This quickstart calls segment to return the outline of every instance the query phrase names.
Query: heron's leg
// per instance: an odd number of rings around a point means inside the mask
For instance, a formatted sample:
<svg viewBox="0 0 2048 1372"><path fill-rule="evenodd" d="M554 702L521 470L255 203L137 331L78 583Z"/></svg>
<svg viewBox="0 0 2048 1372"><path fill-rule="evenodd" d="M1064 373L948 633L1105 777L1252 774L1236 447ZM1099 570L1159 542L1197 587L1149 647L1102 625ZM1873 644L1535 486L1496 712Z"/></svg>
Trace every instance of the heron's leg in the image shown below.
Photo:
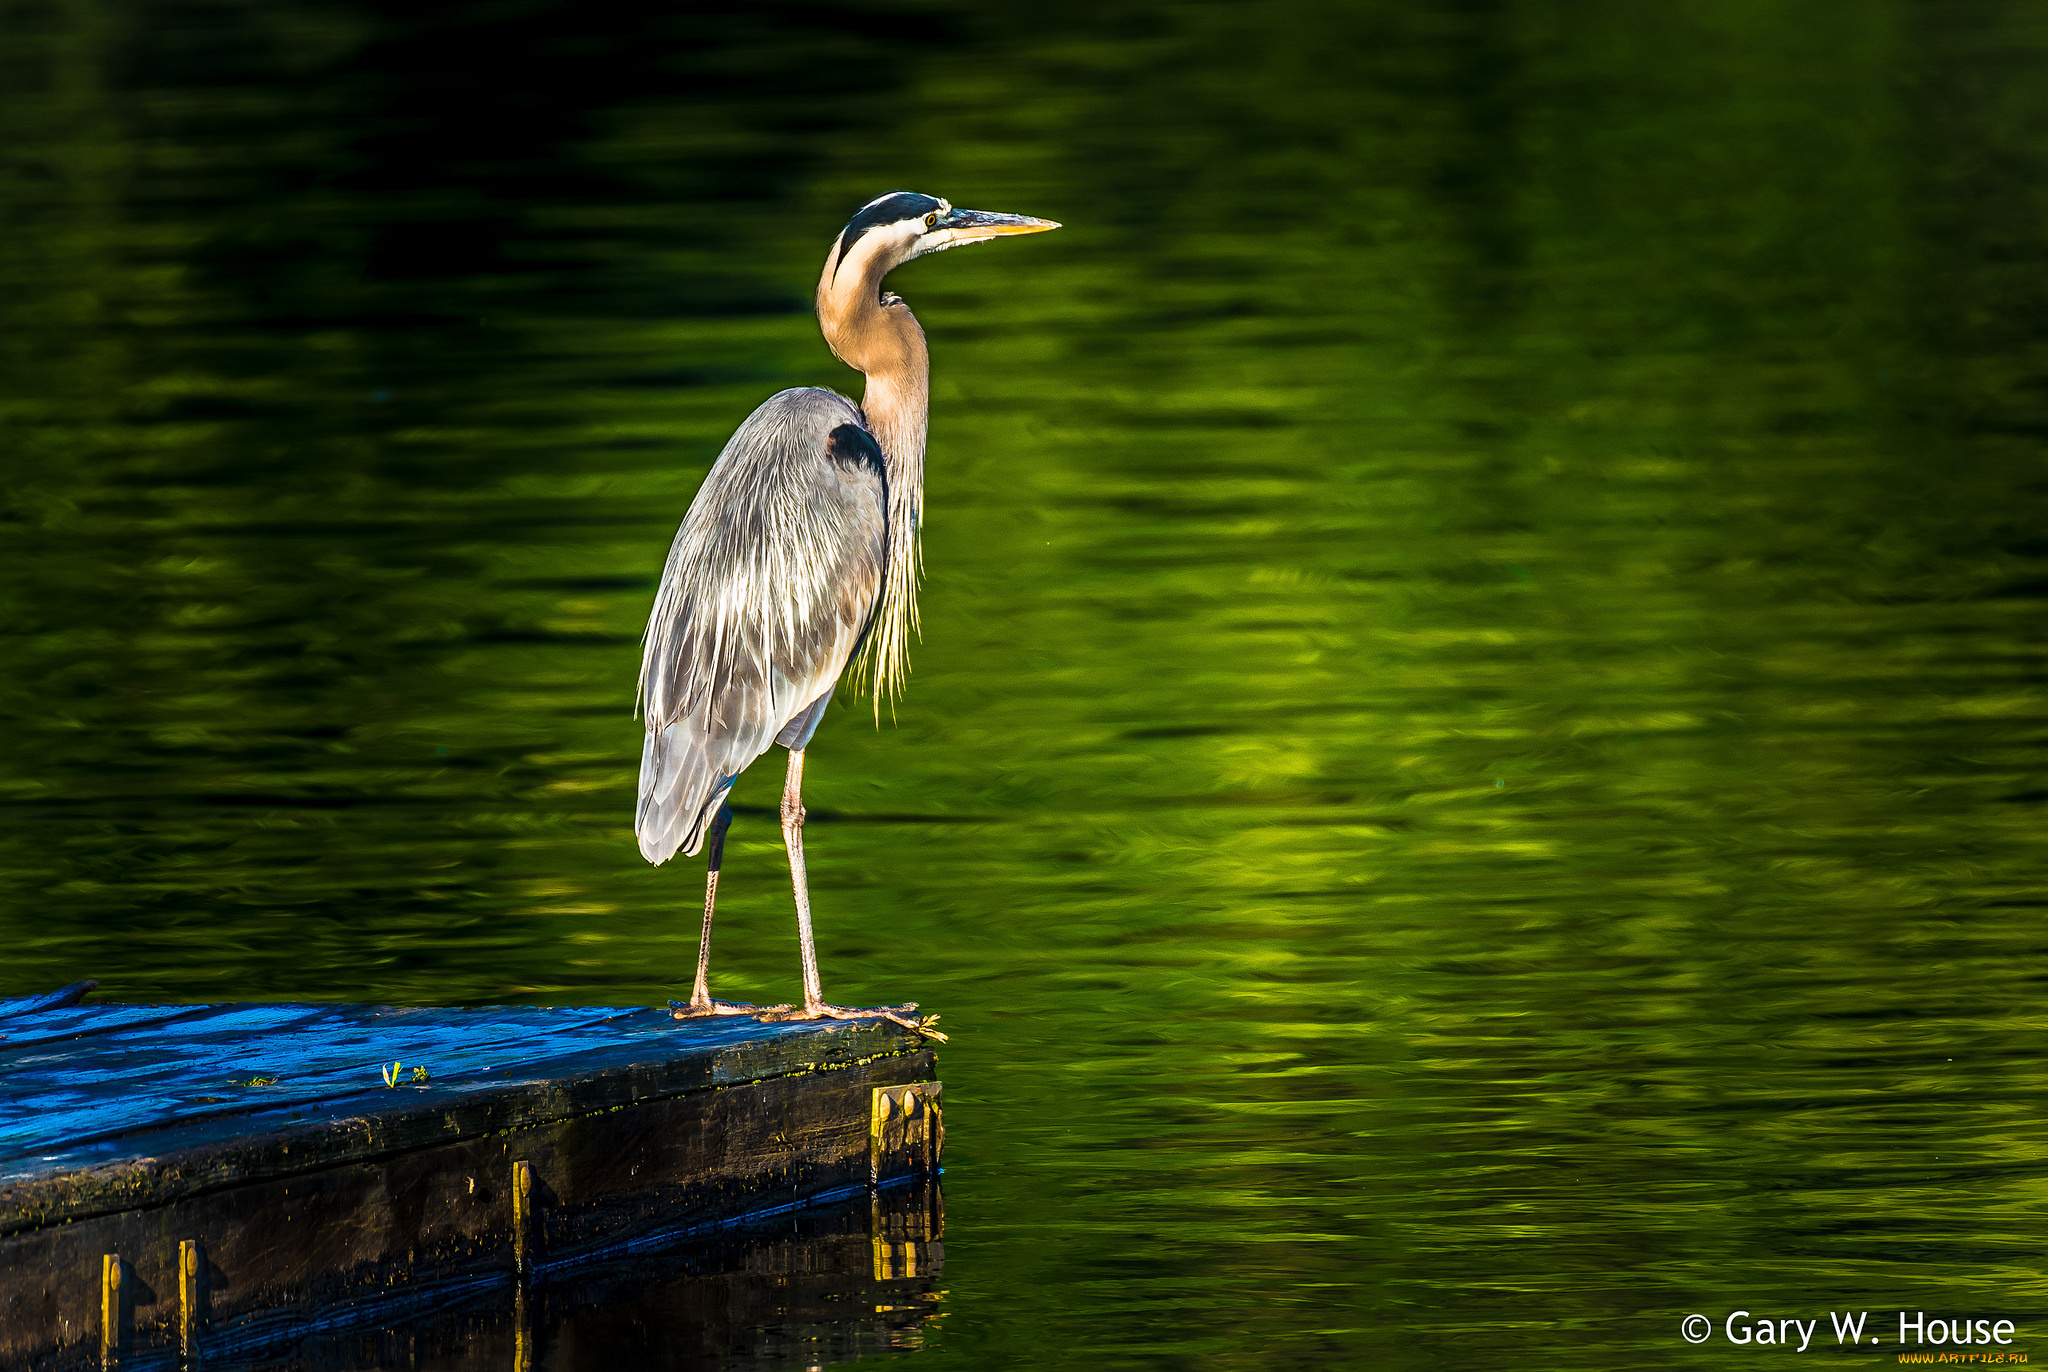
<svg viewBox="0 0 2048 1372"><path fill-rule="evenodd" d="M805 1013L813 1018L824 1008L814 944L807 885L807 877L802 845L802 829L806 813L801 798L804 751L791 749L780 811L782 829L789 860L799 929Z"/></svg>
<svg viewBox="0 0 2048 1372"><path fill-rule="evenodd" d="M723 843L733 815L728 803L721 801L720 809L707 834L707 879L699 957L693 990L689 1004L692 1009L703 1011L712 1008L708 988L708 963L716 896L722 862Z"/></svg>
<svg viewBox="0 0 2048 1372"><path fill-rule="evenodd" d="M823 1002L813 935L802 844L802 828L806 813L801 798L803 750L791 749L781 810L782 826L790 864L799 928L805 1004L799 1009L786 1007L763 1014L764 1019L887 1019L944 1042L946 1036L926 1026L938 1017L914 1018L915 1004L867 1009L832 1006Z"/></svg>
<svg viewBox="0 0 2048 1372"><path fill-rule="evenodd" d="M703 921L697 970L691 998L687 1005L674 1007L673 1014L678 1019L709 1016L754 1014L764 1010L786 1010L788 1006L766 1007L716 1001L711 998L708 989L708 958L724 841L733 816L729 804L722 801L719 811L707 832L707 879Z"/></svg>

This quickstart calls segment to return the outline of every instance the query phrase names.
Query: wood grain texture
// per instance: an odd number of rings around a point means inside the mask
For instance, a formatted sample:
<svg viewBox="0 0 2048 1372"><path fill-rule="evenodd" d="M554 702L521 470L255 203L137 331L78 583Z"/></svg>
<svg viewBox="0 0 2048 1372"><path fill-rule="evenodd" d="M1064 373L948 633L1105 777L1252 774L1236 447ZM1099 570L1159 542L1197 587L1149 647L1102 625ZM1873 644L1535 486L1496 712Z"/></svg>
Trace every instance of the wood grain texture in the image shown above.
<svg viewBox="0 0 2048 1372"><path fill-rule="evenodd" d="M0 1041L0 1235L171 1200L212 1190L711 1088L843 1067L916 1050L920 1037L886 1021L773 1025L744 1020L676 1022L660 1009L392 1009L348 1004L186 1007L83 1006L38 1014ZM428 1081L386 1087L381 1070L395 1061L428 1067Z"/></svg>

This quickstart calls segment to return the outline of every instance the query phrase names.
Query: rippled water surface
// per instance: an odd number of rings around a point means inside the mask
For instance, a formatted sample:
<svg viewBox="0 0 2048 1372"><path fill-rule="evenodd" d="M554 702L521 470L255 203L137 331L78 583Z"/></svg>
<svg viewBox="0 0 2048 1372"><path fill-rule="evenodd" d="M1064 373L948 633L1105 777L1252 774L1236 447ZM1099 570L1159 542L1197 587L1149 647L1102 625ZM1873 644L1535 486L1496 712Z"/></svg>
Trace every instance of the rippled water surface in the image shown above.
<svg viewBox="0 0 2048 1372"><path fill-rule="evenodd" d="M897 185L1067 223L1060 233L920 261L891 279L925 322L935 360L923 644L894 719L845 701L810 749L810 858L828 995L922 1000L948 1027L947 1269L911 1330L798 1350L760 1338L707 1353L664 1297L622 1307L649 1361L893 1355L933 1369L1720 1366L1738 1351L1680 1341L1682 1315L1908 1309L2006 1317L2048 1334L2044 799L2048 801L2048 21L2013 2L1451 3L805 7L395 6L368 0L9 0L0 55L0 878L1 993L98 976L108 997L650 1003L688 987L701 872L642 864L631 840L637 641L669 537L726 434L775 388L859 383L822 348L807 303L824 246L854 206ZM741 781L713 973L724 994L789 998L798 972L774 807L779 754ZM560 1339L542 1366L623 1366L600 1340Z"/></svg>

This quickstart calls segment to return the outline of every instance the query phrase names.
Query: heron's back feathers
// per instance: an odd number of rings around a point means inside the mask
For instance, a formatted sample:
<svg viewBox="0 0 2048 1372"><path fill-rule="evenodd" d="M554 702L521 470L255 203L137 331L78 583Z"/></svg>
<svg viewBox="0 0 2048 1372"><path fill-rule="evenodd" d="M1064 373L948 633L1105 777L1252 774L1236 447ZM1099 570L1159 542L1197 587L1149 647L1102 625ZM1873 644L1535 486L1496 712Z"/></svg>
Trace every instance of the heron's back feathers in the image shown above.
<svg viewBox="0 0 2048 1372"><path fill-rule="evenodd" d="M743 422L714 464L675 536L645 636L639 694L645 729L636 829L643 855L654 864L700 848L707 827L739 773L773 744L779 732L831 691L873 619L889 560L888 490L881 452L852 402L830 391L806 388L780 392Z"/></svg>

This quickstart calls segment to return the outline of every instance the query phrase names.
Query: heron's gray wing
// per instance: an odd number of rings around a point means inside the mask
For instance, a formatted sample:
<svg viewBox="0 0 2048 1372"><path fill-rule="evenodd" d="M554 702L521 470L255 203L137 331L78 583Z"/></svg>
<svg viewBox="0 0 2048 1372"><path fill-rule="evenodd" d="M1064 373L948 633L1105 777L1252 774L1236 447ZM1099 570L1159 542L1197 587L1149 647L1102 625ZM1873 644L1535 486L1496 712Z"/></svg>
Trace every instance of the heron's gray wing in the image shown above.
<svg viewBox="0 0 2048 1372"><path fill-rule="evenodd" d="M771 397L740 426L712 468L675 536L645 638L639 697L646 726L636 827L642 853L652 863L699 849L707 826L739 772L769 748L785 725L830 692L865 632L882 585L888 554L886 481L879 449L850 401L829 391L797 388Z"/></svg>

